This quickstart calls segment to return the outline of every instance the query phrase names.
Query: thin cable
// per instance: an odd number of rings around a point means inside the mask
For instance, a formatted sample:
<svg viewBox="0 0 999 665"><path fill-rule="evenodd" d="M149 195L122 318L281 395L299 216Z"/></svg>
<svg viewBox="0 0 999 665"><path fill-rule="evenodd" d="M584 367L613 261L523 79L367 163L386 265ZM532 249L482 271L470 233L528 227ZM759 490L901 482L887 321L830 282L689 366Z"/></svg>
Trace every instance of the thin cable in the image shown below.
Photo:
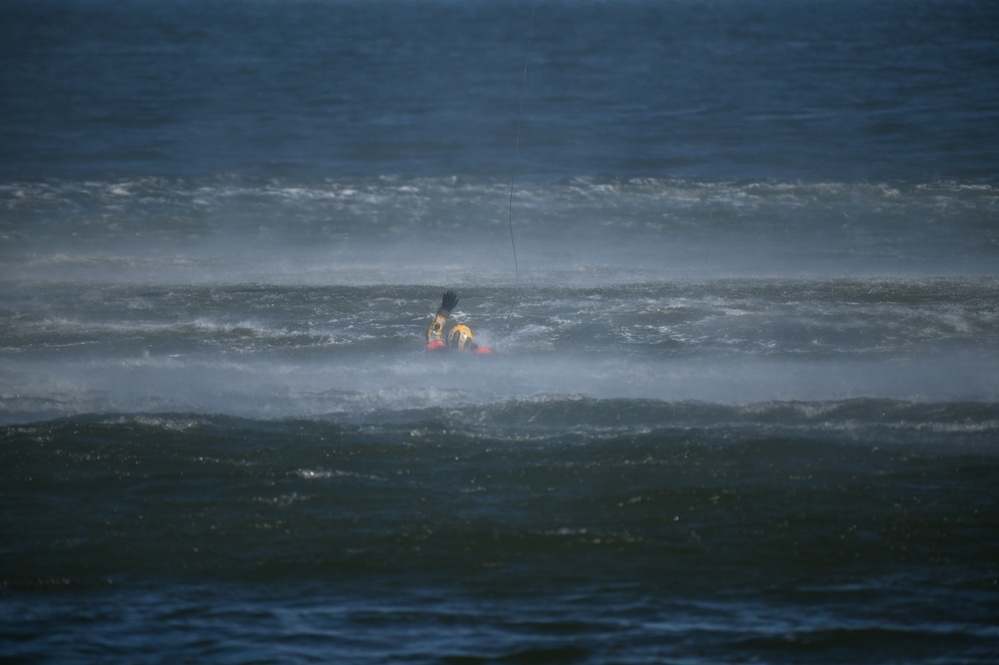
<svg viewBox="0 0 999 665"><path fill-rule="evenodd" d="M523 71L518 110L515 149L510 185L508 209L508 223L515 267L515 280L514 297L506 321L506 326L509 327L509 319L517 303L520 285L519 278L519 265L515 240L512 209L517 171L524 99L530 51L533 34L533 27L535 12L536 0L532 4L528 36L525 51Z"/></svg>

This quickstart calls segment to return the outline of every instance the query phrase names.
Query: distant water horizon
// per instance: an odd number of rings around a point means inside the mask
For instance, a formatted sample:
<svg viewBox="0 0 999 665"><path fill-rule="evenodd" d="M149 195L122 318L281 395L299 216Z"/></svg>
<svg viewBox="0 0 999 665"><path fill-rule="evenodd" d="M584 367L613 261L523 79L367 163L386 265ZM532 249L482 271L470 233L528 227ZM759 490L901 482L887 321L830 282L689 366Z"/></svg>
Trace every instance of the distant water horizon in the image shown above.
<svg viewBox="0 0 999 665"><path fill-rule="evenodd" d="M144 175L194 177L231 173L270 177L445 176L507 179L512 168L516 124L523 106L519 175L526 179L589 176L824 182L994 182L997 174L994 77L996 8L983 1L791 2L626 2L526 3L419 1L383 3L293 1L279 7L265 0L151 3L64 0L43 4L14 0L3 9L4 100L1 105L5 154L0 173L7 180ZM525 54L529 65L521 98Z"/></svg>

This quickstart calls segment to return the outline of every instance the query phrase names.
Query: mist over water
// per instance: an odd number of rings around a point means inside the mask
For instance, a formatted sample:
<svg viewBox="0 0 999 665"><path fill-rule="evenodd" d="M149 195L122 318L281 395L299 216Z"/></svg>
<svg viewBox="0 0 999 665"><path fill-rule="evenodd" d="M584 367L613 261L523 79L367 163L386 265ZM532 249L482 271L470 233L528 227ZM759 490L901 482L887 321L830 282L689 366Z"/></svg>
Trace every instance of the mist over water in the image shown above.
<svg viewBox="0 0 999 665"><path fill-rule="evenodd" d="M993 400L997 390L995 279L942 278L933 280L744 278L728 280L613 283L518 288L466 289L454 319L473 323L478 339L498 352L491 358L439 358L423 354L420 334L434 305L426 286L380 285L337 286L224 284L44 284L21 296L5 328L7 418L17 419L89 412L202 411L252 417L344 417L388 410L480 405L553 396L732 403L883 398L924 401Z"/></svg>
<svg viewBox="0 0 999 665"><path fill-rule="evenodd" d="M524 98L519 97L532 5L489 1L11 1L0 8L0 658L17 662L555 662L994 663L999 652L996 545L999 420L999 115L997 5L979 1L536 2ZM469 324L492 356L427 355L422 337L446 287L461 295L451 321Z"/></svg>
<svg viewBox="0 0 999 665"><path fill-rule="evenodd" d="M515 188L512 215L506 185L459 178L391 178L298 183L231 178L209 183L143 178L105 183L12 184L5 187L7 262L18 277L51 281L66 278L120 281L399 284L428 283L431 269L446 274L452 283L507 284L516 280L511 231L527 284L624 282L737 277L973 276L994 274L996 194L992 186L928 183L911 185L743 182L705 183L671 179L576 179L553 183L526 183Z"/></svg>

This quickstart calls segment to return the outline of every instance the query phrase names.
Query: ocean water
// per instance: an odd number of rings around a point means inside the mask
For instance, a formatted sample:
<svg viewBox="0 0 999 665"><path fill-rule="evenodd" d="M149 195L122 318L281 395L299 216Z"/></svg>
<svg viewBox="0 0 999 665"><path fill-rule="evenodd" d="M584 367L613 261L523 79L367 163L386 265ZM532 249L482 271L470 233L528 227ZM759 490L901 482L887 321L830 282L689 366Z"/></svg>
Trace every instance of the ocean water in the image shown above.
<svg viewBox="0 0 999 665"><path fill-rule="evenodd" d="M730 0L523 2L488 0L172 0L8 0L0 11L0 663L935 663L993 663L999 660L999 55L999 6L984 1ZM422 336L447 287L461 295L454 315L496 352L489 357L427 356Z"/></svg>

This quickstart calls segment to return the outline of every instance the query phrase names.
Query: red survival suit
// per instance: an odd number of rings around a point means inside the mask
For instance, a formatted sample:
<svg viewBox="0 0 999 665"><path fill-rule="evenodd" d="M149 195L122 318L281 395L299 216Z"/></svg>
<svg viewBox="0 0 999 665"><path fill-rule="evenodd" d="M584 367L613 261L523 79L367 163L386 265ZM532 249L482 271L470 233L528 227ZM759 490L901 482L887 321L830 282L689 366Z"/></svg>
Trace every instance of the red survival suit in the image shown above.
<svg viewBox="0 0 999 665"><path fill-rule="evenodd" d="M441 306L431 321L426 333L427 344L425 349L429 352L464 351L479 354L491 354L492 350L487 347L480 346L473 341L472 333L469 327L465 325L456 325L449 331L446 344L442 339L442 334L449 315L458 302L457 294L450 290L443 293Z"/></svg>

